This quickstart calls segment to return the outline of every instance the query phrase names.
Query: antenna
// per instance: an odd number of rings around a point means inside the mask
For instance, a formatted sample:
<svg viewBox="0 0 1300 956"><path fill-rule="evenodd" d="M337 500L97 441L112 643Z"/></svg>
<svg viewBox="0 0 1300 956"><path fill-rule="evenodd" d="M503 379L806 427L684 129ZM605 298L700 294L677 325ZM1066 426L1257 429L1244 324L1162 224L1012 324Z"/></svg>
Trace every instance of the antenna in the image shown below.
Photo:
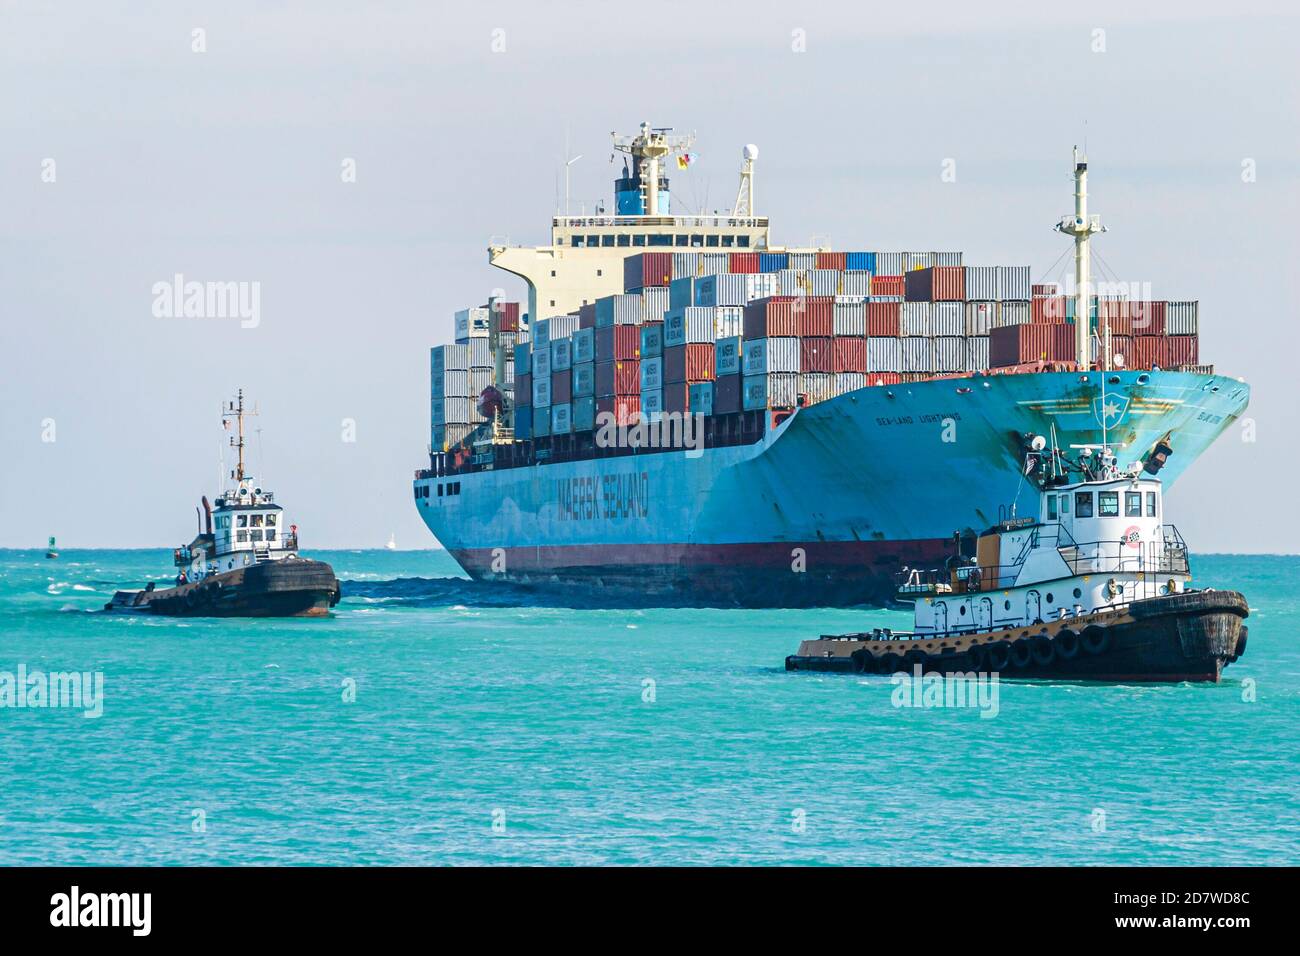
<svg viewBox="0 0 1300 956"><path fill-rule="evenodd" d="M1075 212L1073 217L1063 217L1055 227L1057 231L1073 237L1075 245L1076 289L1076 362L1082 371L1090 367L1091 338L1090 291L1090 257L1089 240L1092 235L1106 231L1098 216L1089 216L1087 209L1087 157L1075 146L1073 151L1075 190ZM1109 355L1102 362L1109 371Z"/></svg>
<svg viewBox="0 0 1300 956"><path fill-rule="evenodd" d="M237 391L237 401L228 402L222 413L223 425L228 428L230 423L233 419L237 424L237 437L232 436L229 444L237 449L237 467L232 476L238 482L242 482L245 478L244 455L245 442L244 431L244 416L256 416L258 412L255 407L252 411L245 409L242 388Z"/></svg>
<svg viewBox="0 0 1300 956"><path fill-rule="evenodd" d="M653 128L643 121L636 136L630 136L616 132L611 133L614 150L629 154L633 159L640 180L642 215L658 216L658 196L660 173L660 164L674 154L685 153L694 143L696 138L694 133L672 136L672 127Z"/></svg>
<svg viewBox="0 0 1300 956"><path fill-rule="evenodd" d="M744 147L743 154L743 164L740 174L740 183L732 215L736 217L756 215L754 200L754 164L758 155L758 147L753 144L749 144Z"/></svg>

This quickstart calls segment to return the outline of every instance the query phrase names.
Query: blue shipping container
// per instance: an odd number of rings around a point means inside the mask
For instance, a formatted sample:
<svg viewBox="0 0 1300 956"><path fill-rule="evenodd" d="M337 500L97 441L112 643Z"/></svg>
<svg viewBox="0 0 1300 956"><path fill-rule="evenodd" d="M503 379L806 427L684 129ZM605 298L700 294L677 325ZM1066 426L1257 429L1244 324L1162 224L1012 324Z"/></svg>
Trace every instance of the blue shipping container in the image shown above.
<svg viewBox="0 0 1300 956"><path fill-rule="evenodd" d="M876 256L874 252L848 252L846 255L846 269L849 270L870 272L874 275L876 271Z"/></svg>
<svg viewBox="0 0 1300 956"><path fill-rule="evenodd" d="M788 268L788 254L784 253L759 253L759 272L775 272Z"/></svg>

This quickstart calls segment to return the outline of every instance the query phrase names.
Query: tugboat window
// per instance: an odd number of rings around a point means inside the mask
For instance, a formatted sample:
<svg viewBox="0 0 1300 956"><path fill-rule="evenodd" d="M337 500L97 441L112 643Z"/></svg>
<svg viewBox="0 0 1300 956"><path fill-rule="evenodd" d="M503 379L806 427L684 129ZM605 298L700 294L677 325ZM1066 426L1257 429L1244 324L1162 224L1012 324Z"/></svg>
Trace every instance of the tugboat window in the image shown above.
<svg viewBox="0 0 1300 956"><path fill-rule="evenodd" d="M1157 513L1156 492L1146 492L1146 512L1148 517L1156 517Z"/></svg>
<svg viewBox="0 0 1300 956"><path fill-rule="evenodd" d="M252 531L251 533L253 541L263 541L263 533L260 528Z"/></svg>
<svg viewBox="0 0 1300 956"><path fill-rule="evenodd" d="M266 526L275 526L277 522L277 517L274 513L266 515Z"/></svg>
<svg viewBox="0 0 1300 956"><path fill-rule="evenodd" d="M260 514L255 514L251 516L251 526L255 528L259 528L263 526L264 515ZM260 536L257 537L260 541Z"/></svg>
<svg viewBox="0 0 1300 956"><path fill-rule="evenodd" d="M1128 517L1140 517L1142 514L1142 496L1140 492L1125 492L1125 515Z"/></svg>
<svg viewBox="0 0 1300 956"><path fill-rule="evenodd" d="M237 516L237 527L242 528L247 527L247 515L241 514Z"/></svg>
<svg viewBox="0 0 1300 956"><path fill-rule="evenodd" d="M237 533L237 542L242 542L246 543L248 540L248 536L249 532L246 530L238 530Z"/></svg>
<svg viewBox="0 0 1300 956"><path fill-rule="evenodd" d="M1119 492L1099 492L1099 515L1103 517L1113 517L1119 515Z"/></svg>
<svg viewBox="0 0 1300 956"><path fill-rule="evenodd" d="M1057 497L1053 495L1048 497L1048 520L1057 519Z"/></svg>
<svg viewBox="0 0 1300 956"><path fill-rule="evenodd" d="M1069 495L1062 495L1060 498L1060 511L1063 516L1070 514L1069 499Z"/></svg>
<svg viewBox="0 0 1300 956"><path fill-rule="evenodd" d="M1076 516L1082 518L1092 517L1093 513L1092 492L1077 492L1075 498Z"/></svg>

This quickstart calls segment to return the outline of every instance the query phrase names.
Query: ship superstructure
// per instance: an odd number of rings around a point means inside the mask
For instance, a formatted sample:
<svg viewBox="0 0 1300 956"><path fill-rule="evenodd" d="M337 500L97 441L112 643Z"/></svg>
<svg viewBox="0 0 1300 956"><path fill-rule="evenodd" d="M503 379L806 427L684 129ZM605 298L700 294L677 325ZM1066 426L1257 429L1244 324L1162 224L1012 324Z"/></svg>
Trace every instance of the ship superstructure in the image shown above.
<svg viewBox="0 0 1300 956"><path fill-rule="evenodd" d="M1139 301L1108 294L1091 281L1089 242L1103 227L1087 207L1087 158L1075 155L1075 212L1057 227L1075 242L1075 290L1031 281L1028 266L969 266L960 252L850 252L778 248L753 204L757 147L745 147L737 202L728 216L673 215L663 164L689 165L691 138L643 125L638 136L614 138L631 160L615 187L618 214L554 218L550 245L532 248L491 245L490 260L528 281L528 306L496 300L457 315L457 343L432 349L430 462L415 478L416 507L439 540L473 577L595 587L649 601L757 604L848 604L889 599L896 570L942 556L953 528L987 527L989 502L1015 502L1030 487L1025 454L1037 439L1108 448L1130 466L1168 485L1247 407L1249 387L1200 363L1195 301Z"/></svg>

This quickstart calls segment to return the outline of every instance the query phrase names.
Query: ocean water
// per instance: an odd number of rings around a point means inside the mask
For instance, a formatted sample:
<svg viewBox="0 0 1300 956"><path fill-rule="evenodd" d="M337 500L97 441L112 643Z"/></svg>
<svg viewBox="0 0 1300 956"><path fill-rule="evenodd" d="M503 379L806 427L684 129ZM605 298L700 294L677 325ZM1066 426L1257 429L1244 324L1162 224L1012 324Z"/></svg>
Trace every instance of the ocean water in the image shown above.
<svg viewBox="0 0 1300 956"><path fill-rule="evenodd" d="M102 716L61 708L0 709L0 864L1294 864L1300 861L1297 730L1300 725L1300 557L1206 555L1195 559L1197 584L1243 590L1251 603L1249 650L1218 686L1001 682L994 718L975 708L898 708L887 678L784 672L783 660L806 635L909 622L903 611L630 610L558 607L529 592L467 582L444 552L319 551L344 581L345 599L328 620L172 620L95 614L114 589L165 576L169 551L66 551L54 562L37 551L0 551L0 670L102 672Z"/></svg>

